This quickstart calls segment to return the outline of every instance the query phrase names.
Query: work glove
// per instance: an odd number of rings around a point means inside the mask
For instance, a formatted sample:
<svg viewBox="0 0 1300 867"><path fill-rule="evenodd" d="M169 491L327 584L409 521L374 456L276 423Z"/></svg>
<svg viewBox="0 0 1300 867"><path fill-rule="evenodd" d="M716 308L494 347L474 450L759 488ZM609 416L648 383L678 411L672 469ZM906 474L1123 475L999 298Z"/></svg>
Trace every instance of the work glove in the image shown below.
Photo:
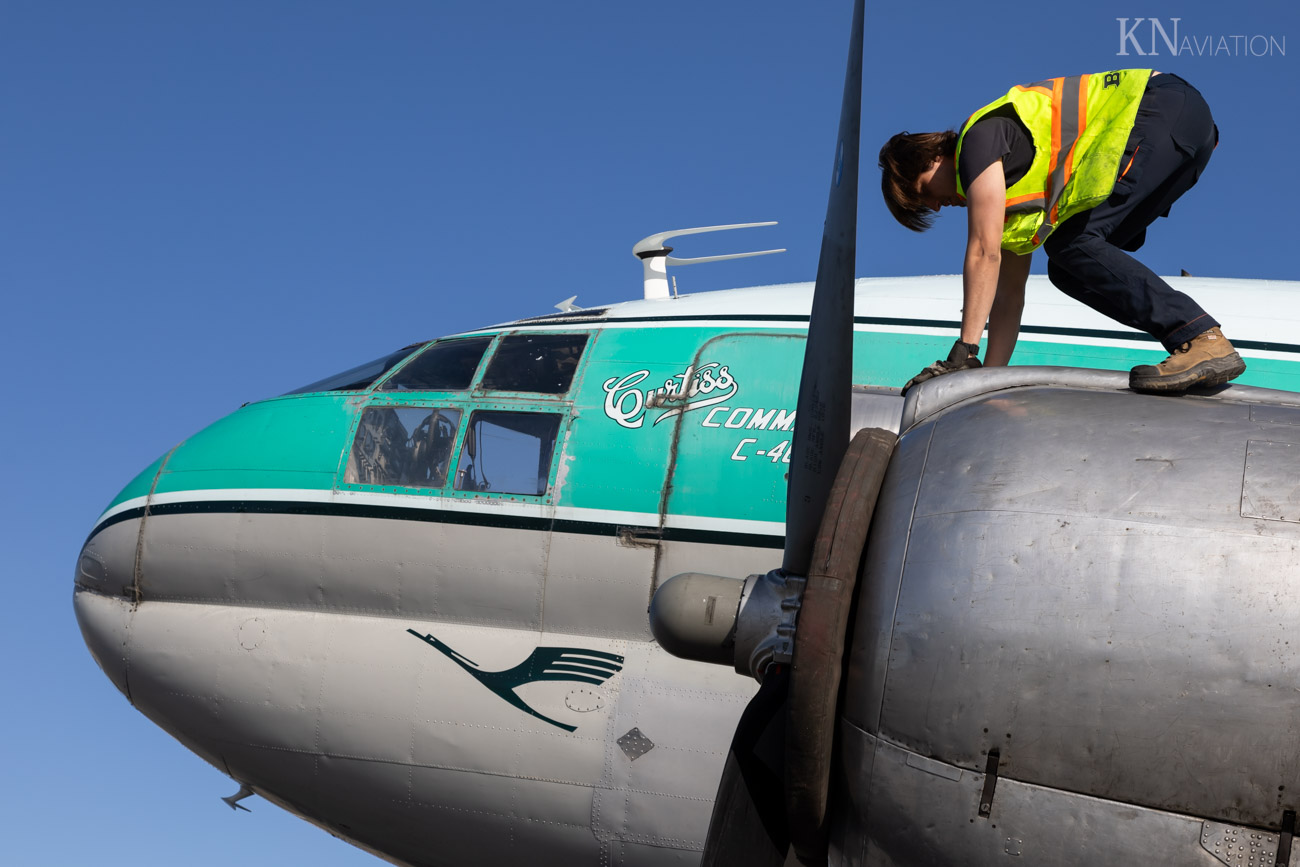
<svg viewBox="0 0 1300 867"><path fill-rule="evenodd" d="M959 370L978 368L982 366L977 356L979 349L978 344L968 344L961 341L959 337L950 351L947 358L939 360L928 366L907 382L903 388L904 394L914 385L944 374Z"/></svg>

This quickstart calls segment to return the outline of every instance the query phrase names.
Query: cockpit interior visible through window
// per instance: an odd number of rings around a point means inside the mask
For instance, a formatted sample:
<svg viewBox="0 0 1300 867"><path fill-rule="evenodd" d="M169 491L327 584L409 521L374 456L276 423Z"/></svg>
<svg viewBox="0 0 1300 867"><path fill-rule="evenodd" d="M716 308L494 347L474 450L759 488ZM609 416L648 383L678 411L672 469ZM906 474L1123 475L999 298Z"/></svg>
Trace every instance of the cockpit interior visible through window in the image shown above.
<svg viewBox="0 0 1300 867"><path fill-rule="evenodd" d="M446 408L400 406L367 407L359 423L344 479L347 484L425 488L439 488L445 485L451 453L460 419L460 410Z"/></svg>
<svg viewBox="0 0 1300 867"><path fill-rule="evenodd" d="M472 382L480 361L492 339L490 336L438 341L405 366L381 386L380 391L450 391L467 389Z"/></svg>
<svg viewBox="0 0 1300 867"><path fill-rule="evenodd" d="M527 333L509 336L503 339L494 354L483 377L482 385L485 390L493 390L561 395L568 392L580 358L588 339L586 334Z"/></svg>

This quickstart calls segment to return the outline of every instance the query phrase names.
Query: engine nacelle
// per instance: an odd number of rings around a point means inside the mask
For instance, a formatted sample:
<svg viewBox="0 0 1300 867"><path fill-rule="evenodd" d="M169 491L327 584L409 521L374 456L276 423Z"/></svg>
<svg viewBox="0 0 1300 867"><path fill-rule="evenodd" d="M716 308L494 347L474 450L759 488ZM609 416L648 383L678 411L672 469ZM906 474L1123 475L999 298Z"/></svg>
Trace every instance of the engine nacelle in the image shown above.
<svg viewBox="0 0 1300 867"><path fill-rule="evenodd" d="M1279 845L1288 849L1300 792L1300 504L1300 395L1235 386L1209 396L1155 397L1128 392L1124 373L1012 368L947 375L909 393L900 439L881 492L864 557L842 714L840 755L848 790L840 797L831 858L847 864L999 864L1020 853L1031 864L1150 864L1231 863L1273 864Z"/></svg>

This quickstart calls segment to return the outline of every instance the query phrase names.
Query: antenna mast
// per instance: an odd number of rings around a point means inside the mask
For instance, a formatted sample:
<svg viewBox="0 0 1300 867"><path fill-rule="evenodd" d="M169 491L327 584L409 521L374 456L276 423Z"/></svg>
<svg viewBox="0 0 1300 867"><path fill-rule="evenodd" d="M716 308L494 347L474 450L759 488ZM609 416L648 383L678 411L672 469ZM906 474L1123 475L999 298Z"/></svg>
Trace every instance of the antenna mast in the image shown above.
<svg viewBox="0 0 1300 867"><path fill-rule="evenodd" d="M687 265L743 258L785 252L785 248L684 259L671 256L673 248L665 245L666 240L678 236L747 228L777 225L777 221L742 223L676 230L648 236L634 245L633 254L643 262L644 299L668 299L670 295L666 269L668 265Z"/></svg>

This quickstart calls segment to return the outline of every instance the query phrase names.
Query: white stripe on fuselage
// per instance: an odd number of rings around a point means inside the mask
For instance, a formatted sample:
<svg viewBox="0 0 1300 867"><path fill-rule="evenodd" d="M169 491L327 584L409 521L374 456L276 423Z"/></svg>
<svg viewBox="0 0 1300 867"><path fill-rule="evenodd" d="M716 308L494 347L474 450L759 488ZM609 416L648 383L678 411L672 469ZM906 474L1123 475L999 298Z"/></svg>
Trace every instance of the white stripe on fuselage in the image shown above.
<svg viewBox="0 0 1300 867"><path fill-rule="evenodd" d="M514 321L466 333L497 333L502 331L685 327L758 330L805 330L814 284L796 283L713 291L667 299L626 301L601 306L599 315ZM1165 277L1171 286L1192 296L1221 321L1230 340L1293 344L1300 324L1300 307L1293 303L1300 294L1300 282L1258 279ZM895 332L952 337L959 320L963 293L961 275L859 278L855 282L855 316L900 321L896 324L857 323L856 332ZM1083 329L1094 333L1084 336L1022 332L1021 341L1161 350L1157 343L1062 294L1044 275L1031 275L1026 284L1023 322L1026 326L1056 329ZM1297 353L1248 349L1243 355L1294 361ZM1109 337L1116 332L1128 332L1133 338ZM952 324L923 325L919 322Z"/></svg>

